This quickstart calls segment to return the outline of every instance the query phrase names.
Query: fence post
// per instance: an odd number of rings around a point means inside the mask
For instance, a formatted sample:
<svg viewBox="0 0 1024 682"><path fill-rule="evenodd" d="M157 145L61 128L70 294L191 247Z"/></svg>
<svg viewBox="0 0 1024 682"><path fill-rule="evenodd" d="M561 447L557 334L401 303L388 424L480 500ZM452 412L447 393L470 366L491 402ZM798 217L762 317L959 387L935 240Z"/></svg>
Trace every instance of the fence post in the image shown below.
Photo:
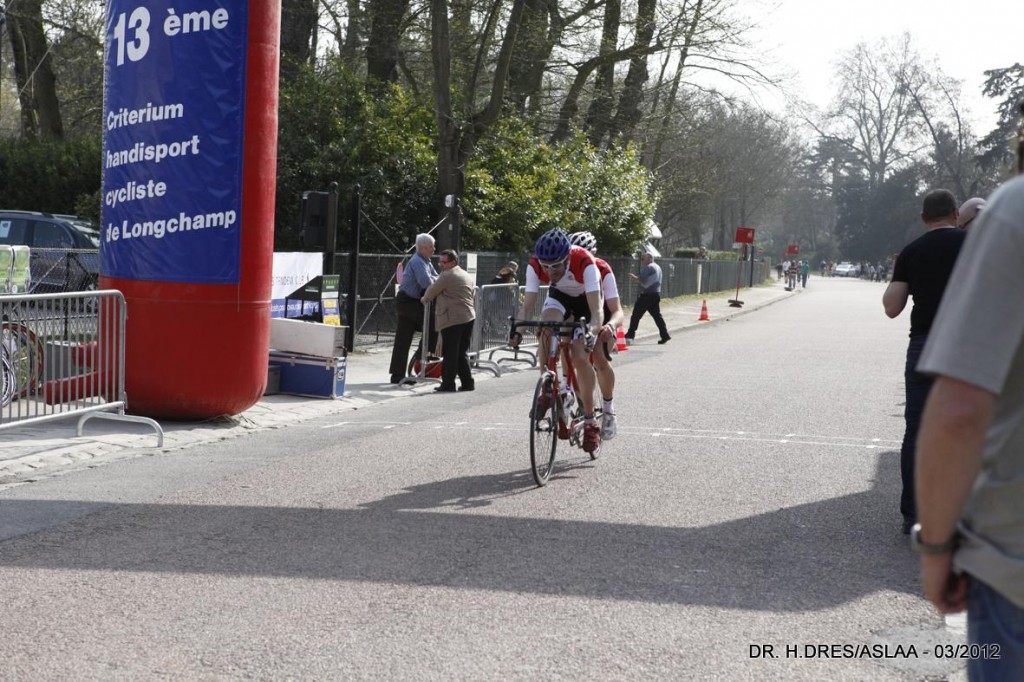
<svg viewBox="0 0 1024 682"><path fill-rule="evenodd" d="M352 223L349 271L349 284L346 305L346 313L348 325L345 340L346 351L351 353L354 349L358 295L358 274L361 231L361 185L356 184L354 188L352 204Z"/></svg>

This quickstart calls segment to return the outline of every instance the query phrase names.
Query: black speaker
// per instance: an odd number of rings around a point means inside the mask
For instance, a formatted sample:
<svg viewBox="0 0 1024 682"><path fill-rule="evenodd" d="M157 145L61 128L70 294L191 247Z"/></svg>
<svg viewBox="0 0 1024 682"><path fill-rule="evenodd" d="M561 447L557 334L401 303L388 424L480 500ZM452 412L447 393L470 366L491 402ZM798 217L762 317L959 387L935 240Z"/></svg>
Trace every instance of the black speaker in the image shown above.
<svg viewBox="0 0 1024 682"><path fill-rule="evenodd" d="M326 251L328 246L327 240L328 234L327 227L330 202L330 194L326 192L307 191L302 194L301 231L301 243L303 249L313 251Z"/></svg>

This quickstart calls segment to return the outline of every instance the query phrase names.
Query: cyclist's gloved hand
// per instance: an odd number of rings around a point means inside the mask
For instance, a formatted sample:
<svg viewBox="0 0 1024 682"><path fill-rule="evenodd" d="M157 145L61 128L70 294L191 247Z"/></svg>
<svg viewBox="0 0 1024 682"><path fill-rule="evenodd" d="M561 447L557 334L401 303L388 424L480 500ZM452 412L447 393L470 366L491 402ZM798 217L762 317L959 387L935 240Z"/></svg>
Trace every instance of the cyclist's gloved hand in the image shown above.
<svg viewBox="0 0 1024 682"><path fill-rule="evenodd" d="M518 332L511 332L509 338L508 345L513 348L517 348L521 342L523 336Z"/></svg>

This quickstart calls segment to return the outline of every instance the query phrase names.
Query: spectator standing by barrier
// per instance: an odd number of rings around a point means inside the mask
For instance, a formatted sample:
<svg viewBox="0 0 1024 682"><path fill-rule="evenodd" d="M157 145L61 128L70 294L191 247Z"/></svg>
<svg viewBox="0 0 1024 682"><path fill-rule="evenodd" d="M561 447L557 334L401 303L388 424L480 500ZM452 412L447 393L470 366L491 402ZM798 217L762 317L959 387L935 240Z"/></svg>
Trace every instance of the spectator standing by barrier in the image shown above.
<svg viewBox="0 0 1024 682"><path fill-rule="evenodd" d="M420 299L426 290L437 277L437 273L430 261L435 249L435 239L428 234L423 233L416 236L416 251L406 265L396 299L397 324L390 366L390 381L396 385L406 376L409 352L415 332L424 333L423 324L425 309ZM436 344L437 333L432 325L427 331L428 348L433 349Z"/></svg>
<svg viewBox="0 0 1024 682"><path fill-rule="evenodd" d="M475 387L467 354L471 341L475 318L474 294L475 286L472 278L459 264L459 255L455 250L447 249L440 253L439 264L442 272L426 290L421 300L424 305L436 299L436 328L441 332L443 353L442 380L435 392L456 392L455 379L458 374L461 391L472 391Z"/></svg>
<svg viewBox="0 0 1024 682"><path fill-rule="evenodd" d="M904 373L906 394L905 413L905 433L901 448L901 466L902 488L900 510L903 516L903 533L909 533L917 517L914 495L914 462L916 439L925 402L933 382L932 378L918 372L916 368L944 292L966 235L964 231L956 228L958 211L954 196L948 190L936 189L924 196L921 218L927 228L925 234L908 244L897 256L892 279L883 295L883 306L888 317L895 318L902 312L911 296L913 300L910 322L911 326Z"/></svg>
<svg viewBox="0 0 1024 682"><path fill-rule="evenodd" d="M919 365L920 371L937 376L921 422L916 477L920 523L914 527L912 541L921 554L921 577L925 594L943 615L967 609L968 642L988 652L966 663L970 680L1020 680L1024 670L1024 520L1024 332L1024 308L1006 302L1007 292L1020 291L1024 282L1024 177L1018 177L997 189L986 209L978 230L967 239Z"/></svg>
<svg viewBox="0 0 1024 682"><path fill-rule="evenodd" d="M662 272L660 266L655 263L653 255L649 253L644 253L641 258L642 265L639 276L633 273L628 274L630 278L639 282L642 289L638 295L631 316L629 327L624 335L627 340L633 340L640 321L644 314L649 312L659 331L660 337L659 344L664 344L671 339L665 322L660 311L660 297L662 278Z"/></svg>
<svg viewBox="0 0 1024 682"><path fill-rule="evenodd" d="M513 284L518 282L518 264L512 261L502 267L489 283L493 285L502 284Z"/></svg>

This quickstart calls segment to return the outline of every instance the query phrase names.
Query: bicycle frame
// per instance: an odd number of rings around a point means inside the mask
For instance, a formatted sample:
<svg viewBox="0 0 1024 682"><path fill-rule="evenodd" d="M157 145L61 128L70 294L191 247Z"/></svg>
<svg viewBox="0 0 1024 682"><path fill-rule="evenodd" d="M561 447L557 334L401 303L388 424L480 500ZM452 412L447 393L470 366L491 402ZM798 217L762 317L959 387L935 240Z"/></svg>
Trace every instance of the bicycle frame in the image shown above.
<svg viewBox="0 0 1024 682"><path fill-rule="evenodd" d="M545 373L551 377L553 390L557 393L561 391L563 386L562 372L557 371L560 356L566 381L576 397L576 403L567 423L564 413L558 415L559 426L569 433L570 444L581 447L584 418L582 397L574 362L572 358L571 344L578 334L585 333L587 328L585 318L572 322L518 322L510 317L513 333L517 326L534 327L539 329L541 335L548 337L541 341L540 348L546 350ZM595 418L600 418L601 410L595 394L593 402ZM607 348L599 342L598 342L607 356ZM590 453L594 458L597 453Z"/></svg>

